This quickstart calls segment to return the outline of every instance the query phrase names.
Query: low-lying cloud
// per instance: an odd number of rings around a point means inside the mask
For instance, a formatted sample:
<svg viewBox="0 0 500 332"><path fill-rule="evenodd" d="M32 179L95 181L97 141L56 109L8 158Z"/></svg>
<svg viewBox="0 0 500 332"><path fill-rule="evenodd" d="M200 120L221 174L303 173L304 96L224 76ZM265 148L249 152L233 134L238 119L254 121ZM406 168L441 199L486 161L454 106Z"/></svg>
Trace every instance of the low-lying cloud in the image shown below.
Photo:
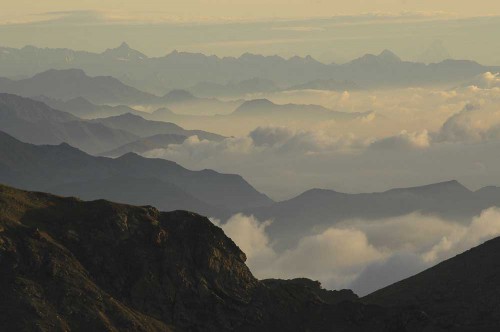
<svg viewBox="0 0 500 332"><path fill-rule="evenodd" d="M364 192L381 191L396 187L414 186L455 179L474 190L487 185L499 185L500 171L500 157L497 153L500 143L500 90L487 83L483 88L468 86L451 89L411 88L382 91L351 91L347 93L330 91L290 91L254 96L266 97L279 104L294 103L301 104L315 103L344 112L370 112L369 119L358 118L349 122L335 121L324 121L313 127L301 122L288 126L264 124L219 142L209 142L193 137L180 144L147 152L145 157L158 157L175 161L188 168L197 169L209 168L226 173L236 173L241 175L259 190L278 200L290 198L310 188L321 188L347 192ZM485 74L486 79L493 82L499 78L493 74ZM234 127L240 126L242 120L234 119Z"/></svg>
<svg viewBox="0 0 500 332"><path fill-rule="evenodd" d="M484 211L467 225L442 220L436 217L426 216L415 213L400 217L372 221L356 220L347 221L313 235L305 235L295 247L280 251L274 250L273 239L269 238L266 229L272 221L258 221L253 217L240 214L233 216L224 224L217 222L229 237L233 239L248 256L247 264L258 278L283 278L306 277L320 281L328 289L351 288L360 295L364 295L402 279L410 276L492 238L500 235L500 208L491 208Z"/></svg>

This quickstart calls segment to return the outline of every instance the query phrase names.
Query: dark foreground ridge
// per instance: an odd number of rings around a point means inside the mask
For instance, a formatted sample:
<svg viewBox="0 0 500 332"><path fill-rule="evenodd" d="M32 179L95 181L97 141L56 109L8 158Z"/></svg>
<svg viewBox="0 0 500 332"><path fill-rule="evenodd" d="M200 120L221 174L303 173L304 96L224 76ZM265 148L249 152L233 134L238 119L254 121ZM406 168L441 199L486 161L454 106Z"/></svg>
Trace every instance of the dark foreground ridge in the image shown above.
<svg viewBox="0 0 500 332"><path fill-rule="evenodd" d="M357 297L350 291L328 291L321 289L319 283L303 279L285 281L275 280L259 281L255 279L245 264L245 254L217 227L207 219L192 213L180 211L163 213L151 207L137 207L112 203L103 200L88 202L0 186L0 317L0 325L4 331L164 331L172 330L199 331L278 331L310 330L319 331L339 327L343 330L383 330L396 318L380 306L356 303Z"/></svg>
<svg viewBox="0 0 500 332"><path fill-rule="evenodd" d="M448 261L416 277L361 300L349 290L328 291L321 288L319 283L307 279L258 281L245 264L245 255L221 230L204 217L189 212L179 211L164 213L150 206L139 207L113 203L102 200L88 202L41 193L23 191L0 185L0 326L3 331L429 331L500 326L497 313L500 301L497 282L500 271L497 240ZM451 325L445 318L455 319L451 312L464 317ZM454 275L452 279L442 270L449 268Z"/></svg>

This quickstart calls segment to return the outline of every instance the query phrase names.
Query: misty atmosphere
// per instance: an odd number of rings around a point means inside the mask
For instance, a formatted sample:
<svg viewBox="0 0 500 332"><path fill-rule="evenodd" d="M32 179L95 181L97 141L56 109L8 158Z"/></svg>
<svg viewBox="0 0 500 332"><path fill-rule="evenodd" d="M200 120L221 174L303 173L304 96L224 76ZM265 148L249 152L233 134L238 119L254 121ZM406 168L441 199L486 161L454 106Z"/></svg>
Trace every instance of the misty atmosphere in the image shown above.
<svg viewBox="0 0 500 332"><path fill-rule="evenodd" d="M500 45L493 36L500 31L500 5L494 0L463 1L393 0L344 2L266 1L89 1L79 4L57 0L34 3L23 0L5 5L0 16L0 295L0 331L498 331L500 325L500 189Z"/></svg>

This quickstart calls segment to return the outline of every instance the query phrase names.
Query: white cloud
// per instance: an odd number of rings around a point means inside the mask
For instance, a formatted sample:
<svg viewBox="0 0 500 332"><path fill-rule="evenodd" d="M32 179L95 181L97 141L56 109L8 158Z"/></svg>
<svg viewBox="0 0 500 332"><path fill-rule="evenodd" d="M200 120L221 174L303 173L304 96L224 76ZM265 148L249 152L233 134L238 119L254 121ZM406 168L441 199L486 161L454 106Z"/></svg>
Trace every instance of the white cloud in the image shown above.
<svg viewBox="0 0 500 332"><path fill-rule="evenodd" d="M408 133L407 131L403 131L398 135L385 138L378 140L371 144L370 148L377 149L422 149L430 147L430 138L429 134L427 130L424 130L420 132Z"/></svg>
<svg viewBox="0 0 500 332"><path fill-rule="evenodd" d="M500 210L496 208L490 208L490 209L483 211L480 216L474 218L470 225L467 227L458 227L452 232L443 237L432 249L423 254L424 261L433 263L450 257L457 253L464 251L486 240L494 237L500 235Z"/></svg>
<svg viewBox="0 0 500 332"><path fill-rule="evenodd" d="M328 288L340 288L351 287L361 295L365 294L412 275L496 236L500 236L500 209L491 208L484 211L468 224L455 223L430 216L425 216L415 213L405 216L380 220L352 220L324 230L316 234L305 235L295 247L279 252L273 248L272 241L266 233L266 228L271 221L260 222L253 217L240 214L234 216L223 224L217 223L248 255L248 264L254 274L259 278L286 278L305 277L320 281Z"/></svg>
<svg viewBox="0 0 500 332"><path fill-rule="evenodd" d="M284 143L292 137L293 137L294 133L292 130L286 127L258 127L249 134L250 137L253 141L256 146L273 146Z"/></svg>
<svg viewBox="0 0 500 332"><path fill-rule="evenodd" d="M222 227L226 235L235 241L240 248L247 255L247 265L257 270L265 269L268 262L274 260L277 255L271 245L270 240L266 232L266 228L271 224L271 221L260 222L252 216L247 216L240 214L238 214L233 216L222 226L219 220L212 220L212 222L218 226Z"/></svg>
<svg viewBox="0 0 500 332"><path fill-rule="evenodd" d="M275 199L286 199L312 188L323 188L346 192L362 192L381 191L396 187L412 186L454 179L458 180L472 189L477 189L486 185L499 185L500 171L500 156L497 152L500 140L500 89L472 89L406 88L400 89L361 91L350 91L348 99L343 92L327 91L290 91L252 96L258 98L268 98L276 104L317 104L340 111L353 112L369 112L376 115L349 121L290 121L286 123L260 123L251 119L240 120L234 119L222 126L204 127L205 122L178 123L182 126L219 132L234 136L222 142L205 142L191 138L179 146L171 145L167 148L148 152L146 156L170 159L188 168L197 169L210 168L221 172L240 174L254 186ZM345 105L335 107L342 98Z"/></svg>
<svg viewBox="0 0 500 332"><path fill-rule="evenodd" d="M499 88L500 86L500 73L495 73L487 72L477 76L470 82L465 85L469 86L473 86L482 89L486 89Z"/></svg>
<svg viewBox="0 0 500 332"><path fill-rule="evenodd" d="M436 135L436 139L439 141L476 142L500 139L500 109L495 105L480 105L467 104L463 110L452 116L446 121Z"/></svg>

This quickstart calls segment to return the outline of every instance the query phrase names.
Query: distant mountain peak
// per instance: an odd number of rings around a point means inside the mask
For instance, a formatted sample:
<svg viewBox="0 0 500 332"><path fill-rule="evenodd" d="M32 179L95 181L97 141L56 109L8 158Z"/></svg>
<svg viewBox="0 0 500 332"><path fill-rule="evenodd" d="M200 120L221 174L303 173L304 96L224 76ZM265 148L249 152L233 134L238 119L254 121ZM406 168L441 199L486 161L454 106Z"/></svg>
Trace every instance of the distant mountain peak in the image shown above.
<svg viewBox="0 0 500 332"><path fill-rule="evenodd" d="M168 115L174 115L175 113L171 110L165 107L161 107L163 108L159 108L151 114L159 115L161 114Z"/></svg>
<svg viewBox="0 0 500 332"><path fill-rule="evenodd" d="M130 50L130 49L129 45L125 42L122 42L118 48L119 49L125 49Z"/></svg>
<svg viewBox="0 0 500 332"><path fill-rule="evenodd" d="M385 48L379 55L370 54L366 54L363 56L350 62L350 64L362 64L366 65L389 64L396 64L402 62L401 58L391 51Z"/></svg>
<svg viewBox="0 0 500 332"><path fill-rule="evenodd" d="M260 98L262 99L255 99L247 101L242 105L251 106L269 106L276 105L268 99L264 98Z"/></svg>
<svg viewBox="0 0 500 332"><path fill-rule="evenodd" d="M136 153L132 152L129 152L125 154L118 158L116 159L123 160L135 160L142 159L142 157Z"/></svg>
<svg viewBox="0 0 500 332"><path fill-rule="evenodd" d="M145 59L148 57L146 55L138 51L131 48L126 42L122 42L118 47L110 49L106 49L102 54L106 56L112 57L116 59L117 60L140 60Z"/></svg>
<svg viewBox="0 0 500 332"><path fill-rule="evenodd" d="M406 191L408 192L419 193L471 193L473 192L456 180L448 180L450 181L445 181L422 186L403 188L392 189L387 192Z"/></svg>
<svg viewBox="0 0 500 332"><path fill-rule="evenodd" d="M33 76L33 79L40 78L44 78L42 79L58 76L63 76L67 78L77 78L88 77L85 72L81 69L73 68L69 68L71 69L50 69L46 71L37 74Z"/></svg>
<svg viewBox="0 0 500 332"><path fill-rule="evenodd" d="M138 115L128 112L123 114L110 117L108 118L114 118L131 119L144 119L144 118Z"/></svg>
<svg viewBox="0 0 500 332"><path fill-rule="evenodd" d="M249 114L263 114L267 113L270 109L272 109L278 105L275 104L267 99L256 99L252 100L246 101L236 109L233 113L234 114L238 114L242 115Z"/></svg>
<svg viewBox="0 0 500 332"><path fill-rule="evenodd" d="M188 91L180 89L176 89L171 91L166 94L165 93L164 99L166 99L170 102L181 102L194 99L196 98L193 94Z"/></svg>
<svg viewBox="0 0 500 332"><path fill-rule="evenodd" d="M388 62L400 62L402 61L400 57L398 56L393 52L387 49L384 49L378 56L378 58Z"/></svg>

